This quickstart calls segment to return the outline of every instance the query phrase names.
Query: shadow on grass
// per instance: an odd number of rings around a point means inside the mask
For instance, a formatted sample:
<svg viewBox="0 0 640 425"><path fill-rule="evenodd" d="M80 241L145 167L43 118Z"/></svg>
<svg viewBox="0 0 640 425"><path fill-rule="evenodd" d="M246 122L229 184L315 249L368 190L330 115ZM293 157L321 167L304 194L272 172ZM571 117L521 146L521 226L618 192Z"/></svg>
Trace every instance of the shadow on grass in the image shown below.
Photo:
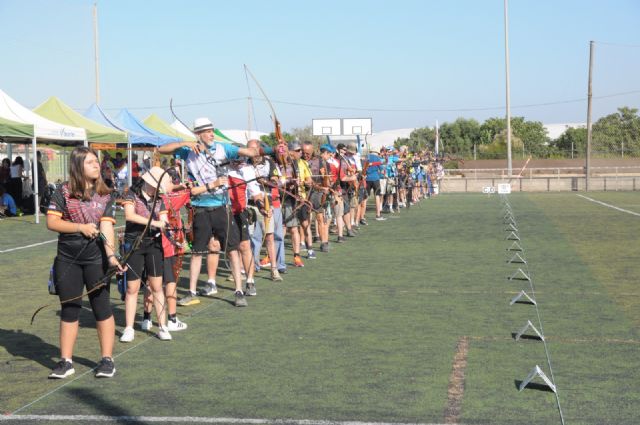
<svg viewBox="0 0 640 425"><path fill-rule="evenodd" d="M530 382L523 390L529 389L539 391L553 393L553 389L552 391L551 388L544 384L534 383L535 382ZM523 381L521 380L514 380L515 386L518 391L520 389L519 388Z"/></svg>
<svg viewBox="0 0 640 425"><path fill-rule="evenodd" d="M0 328L0 344L6 349L8 353L15 357L22 357L36 362L49 369L54 367L60 355L60 351L58 347L46 342L36 335L26 333L21 330L9 330ZM96 363L86 358L74 356L73 361L91 368L95 367ZM7 361L9 362L14 361L14 359Z"/></svg>
<svg viewBox="0 0 640 425"><path fill-rule="evenodd" d="M86 388L70 388L66 390L67 394L68 394L79 403L90 408L95 409L97 414L101 414L113 417L133 417L132 413L122 408L122 406L108 402L105 398L99 395L94 389ZM123 421L115 420L117 422L126 422L126 420Z"/></svg>
<svg viewBox="0 0 640 425"><path fill-rule="evenodd" d="M522 340L525 340L542 341L542 337L541 339L538 335L534 335L524 334L520 336L521 341ZM515 341L517 333L516 332L512 332L511 335L513 340L514 339Z"/></svg>

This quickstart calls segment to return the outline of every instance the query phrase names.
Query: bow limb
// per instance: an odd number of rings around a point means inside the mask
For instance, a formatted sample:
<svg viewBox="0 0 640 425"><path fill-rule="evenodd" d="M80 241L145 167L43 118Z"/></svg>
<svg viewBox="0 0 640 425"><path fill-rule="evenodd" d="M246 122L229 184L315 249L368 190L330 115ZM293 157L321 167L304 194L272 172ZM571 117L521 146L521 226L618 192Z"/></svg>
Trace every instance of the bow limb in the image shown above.
<svg viewBox="0 0 640 425"><path fill-rule="evenodd" d="M274 122L275 132L274 130L275 137L279 144L285 141L281 130L281 126L276 114L275 108L264 90L260 84L257 79L245 64L244 67L246 75L247 74L251 77L254 82L264 97L272 113L272 118Z"/></svg>

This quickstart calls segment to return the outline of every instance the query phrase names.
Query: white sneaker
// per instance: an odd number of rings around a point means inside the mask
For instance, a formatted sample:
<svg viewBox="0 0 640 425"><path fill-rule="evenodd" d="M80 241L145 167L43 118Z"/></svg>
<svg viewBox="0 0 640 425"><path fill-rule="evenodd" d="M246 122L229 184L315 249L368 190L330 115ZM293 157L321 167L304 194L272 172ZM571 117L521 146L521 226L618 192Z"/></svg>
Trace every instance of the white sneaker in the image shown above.
<svg viewBox="0 0 640 425"><path fill-rule="evenodd" d="M187 329L187 324L181 321L176 317L175 322L174 322L170 320L167 321L167 329L170 331L179 331Z"/></svg>
<svg viewBox="0 0 640 425"><path fill-rule="evenodd" d="M199 291L200 295L209 296L216 294L218 293L216 284L212 281L208 281L204 288L203 288Z"/></svg>
<svg viewBox="0 0 640 425"><path fill-rule="evenodd" d="M140 326L142 330L147 331L151 330L153 326L152 322L150 319L146 319L142 321Z"/></svg>
<svg viewBox="0 0 640 425"><path fill-rule="evenodd" d="M134 329L131 327L125 327L120 338L120 342L126 343L131 342L134 340L135 336Z"/></svg>
<svg viewBox="0 0 640 425"><path fill-rule="evenodd" d="M160 340L165 341L172 340L172 337L167 328L168 327L163 326L159 326L159 327L158 331L156 335Z"/></svg>

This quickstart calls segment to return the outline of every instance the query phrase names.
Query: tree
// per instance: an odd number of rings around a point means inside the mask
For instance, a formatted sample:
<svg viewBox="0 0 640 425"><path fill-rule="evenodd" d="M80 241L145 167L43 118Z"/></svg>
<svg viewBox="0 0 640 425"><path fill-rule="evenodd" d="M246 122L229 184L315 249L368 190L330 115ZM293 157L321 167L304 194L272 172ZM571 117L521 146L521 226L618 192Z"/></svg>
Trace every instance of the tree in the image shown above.
<svg viewBox="0 0 640 425"><path fill-rule="evenodd" d="M435 129L426 127L422 128L417 128L411 132L409 138L397 138L393 145L397 148L404 145L408 146L409 150L412 152L417 152L425 150L429 150L433 151L435 144Z"/></svg>
<svg viewBox="0 0 640 425"><path fill-rule="evenodd" d="M550 156L549 141L542 123L535 121L527 121L522 117L512 117L511 121L512 133L512 155L516 156L520 153L523 157L529 154L539 157L546 157ZM480 127L480 141L484 144L495 142L497 137L506 139L506 118L489 118ZM483 152L498 152L500 149L496 151L496 146ZM514 142L515 137L519 139L521 143L517 147Z"/></svg>
<svg viewBox="0 0 640 425"><path fill-rule="evenodd" d="M493 137L493 141L488 144L480 144L480 152L483 158L488 159L499 159L506 158L507 154L507 144L506 127L505 129ZM511 141L512 149L512 156L514 151L522 151L524 145L522 140L519 137L512 135Z"/></svg>
<svg viewBox="0 0 640 425"><path fill-rule="evenodd" d="M573 148L573 153L579 156L584 156L586 152L587 130L586 128L568 128L563 134L550 144L558 151L566 156L572 157L571 153Z"/></svg>
<svg viewBox="0 0 640 425"><path fill-rule="evenodd" d="M480 124L474 119L457 118L453 123L444 123L440 128L440 140L442 141L443 151L449 154L459 155L468 157L472 155L474 145L479 144L481 139Z"/></svg>
<svg viewBox="0 0 640 425"><path fill-rule="evenodd" d="M301 128L294 128L291 132L291 136L296 140L302 142L307 141L311 141L316 148L319 148L322 144L326 143L326 139L321 136L313 136L313 130L311 125L305 127Z"/></svg>
<svg viewBox="0 0 640 425"><path fill-rule="evenodd" d="M270 134L261 136L260 141L265 143L270 146L273 147L277 145L277 141L275 136L275 132L271 132ZM295 139L294 138L291 134L290 134L286 132L283 132L283 136L285 140L287 143Z"/></svg>
<svg viewBox="0 0 640 425"><path fill-rule="evenodd" d="M620 107L616 113L608 115L599 119L593 126L592 134L594 154L600 153L605 155L636 156L640 156L640 116L638 116L638 109L626 107Z"/></svg>

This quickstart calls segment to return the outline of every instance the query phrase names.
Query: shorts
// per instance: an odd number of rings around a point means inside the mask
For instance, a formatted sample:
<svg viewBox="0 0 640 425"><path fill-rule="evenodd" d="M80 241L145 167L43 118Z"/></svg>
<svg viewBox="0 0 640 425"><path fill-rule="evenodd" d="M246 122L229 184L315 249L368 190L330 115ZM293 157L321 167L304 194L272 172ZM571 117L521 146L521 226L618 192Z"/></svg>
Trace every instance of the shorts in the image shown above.
<svg viewBox="0 0 640 425"><path fill-rule="evenodd" d="M255 226L261 226L262 230L263 230L263 234L273 234L275 230L273 217L267 218L261 214L257 207L250 206L247 208L253 208L256 214L256 221Z"/></svg>
<svg viewBox="0 0 640 425"><path fill-rule="evenodd" d="M324 206L322 202L324 195L324 193L320 191L313 191L309 199L312 205L314 210L319 211L323 211L326 206L326 199L328 199L329 194L325 197Z"/></svg>
<svg viewBox="0 0 640 425"><path fill-rule="evenodd" d="M350 209L356 208L358 206L359 202L359 197L356 193L352 194L351 193L349 205ZM359 193L359 190L358 191Z"/></svg>
<svg viewBox="0 0 640 425"><path fill-rule="evenodd" d="M298 210L294 211L295 209L296 200L290 197L287 197L284 202L283 217L285 227L295 227L300 225L298 217Z"/></svg>
<svg viewBox="0 0 640 425"><path fill-rule="evenodd" d="M176 283L178 279L175 277L173 269L178 260L177 255L172 256L164 258L163 267L163 284L172 283Z"/></svg>
<svg viewBox="0 0 640 425"><path fill-rule="evenodd" d="M368 191L367 193L368 182L362 181L359 187L358 192L358 203L362 203L364 201L368 198Z"/></svg>
<svg viewBox="0 0 640 425"><path fill-rule="evenodd" d="M396 189L395 180L394 178L388 178L386 179L385 190L382 192L387 195L391 195L396 193Z"/></svg>
<svg viewBox="0 0 640 425"><path fill-rule="evenodd" d="M57 287L59 299L64 300L74 299L61 305L61 310L60 317L63 322L75 322L79 320L79 316L82 305L82 300L83 288L89 291L93 289L97 286L107 270L106 265L100 264L95 264L81 265L69 262L56 258L54 267L55 273L55 279ZM112 314L109 291L110 279L106 284L99 289L93 291L88 296L94 316L97 321L102 321L110 318Z"/></svg>
<svg viewBox="0 0 640 425"><path fill-rule="evenodd" d="M240 241L240 237L238 229L230 210L227 206L210 208L200 207L194 208L193 227L194 238L192 246L192 252L196 254L208 254L209 250L208 247L210 239L214 237L219 241L221 248L225 251L229 251L237 249Z"/></svg>
<svg viewBox="0 0 640 425"><path fill-rule="evenodd" d="M127 272L127 277L129 281L142 279L143 271L145 271L147 277L158 277L163 276L164 267L163 266L163 254L161 238L146 238L145 236L137 249L130 255L127 265L129 269ZM129 241L125 240L126 245Z"/></svg>
<svg viewBox="0 0 640 425"><path fill-rule="evenodd" d="M382 194L381 189L381 182L380 180L376 180L374 181L366 181L366 188L365 192L367 196L367 198L373 189L373 192L374 196L379 196Z"/></svg>
<svg viewBox="0 0 640 425"><path fill-rule="evenodd" d="M343 216L345 212L344 205L345 205L344 200L342 196L336 196L335 198L336 204L334 207L334 216L337 217Z"/></svg>
<svg viewBox="0 0 640 425"><path fill-rule="evenodd" d="M298 210L297 215L298 219L300 222L307 221L310 219L310 214L311 210L309 205L307 204L303 204Z"/></svg>
<svg viewBox="0 0 640 425"><path fill-rule="evenodd" d="M250 239L249 224L249 211L246 209L238 214L234 214L234 218L239 234L239 241L247 241Z"/></svg>

